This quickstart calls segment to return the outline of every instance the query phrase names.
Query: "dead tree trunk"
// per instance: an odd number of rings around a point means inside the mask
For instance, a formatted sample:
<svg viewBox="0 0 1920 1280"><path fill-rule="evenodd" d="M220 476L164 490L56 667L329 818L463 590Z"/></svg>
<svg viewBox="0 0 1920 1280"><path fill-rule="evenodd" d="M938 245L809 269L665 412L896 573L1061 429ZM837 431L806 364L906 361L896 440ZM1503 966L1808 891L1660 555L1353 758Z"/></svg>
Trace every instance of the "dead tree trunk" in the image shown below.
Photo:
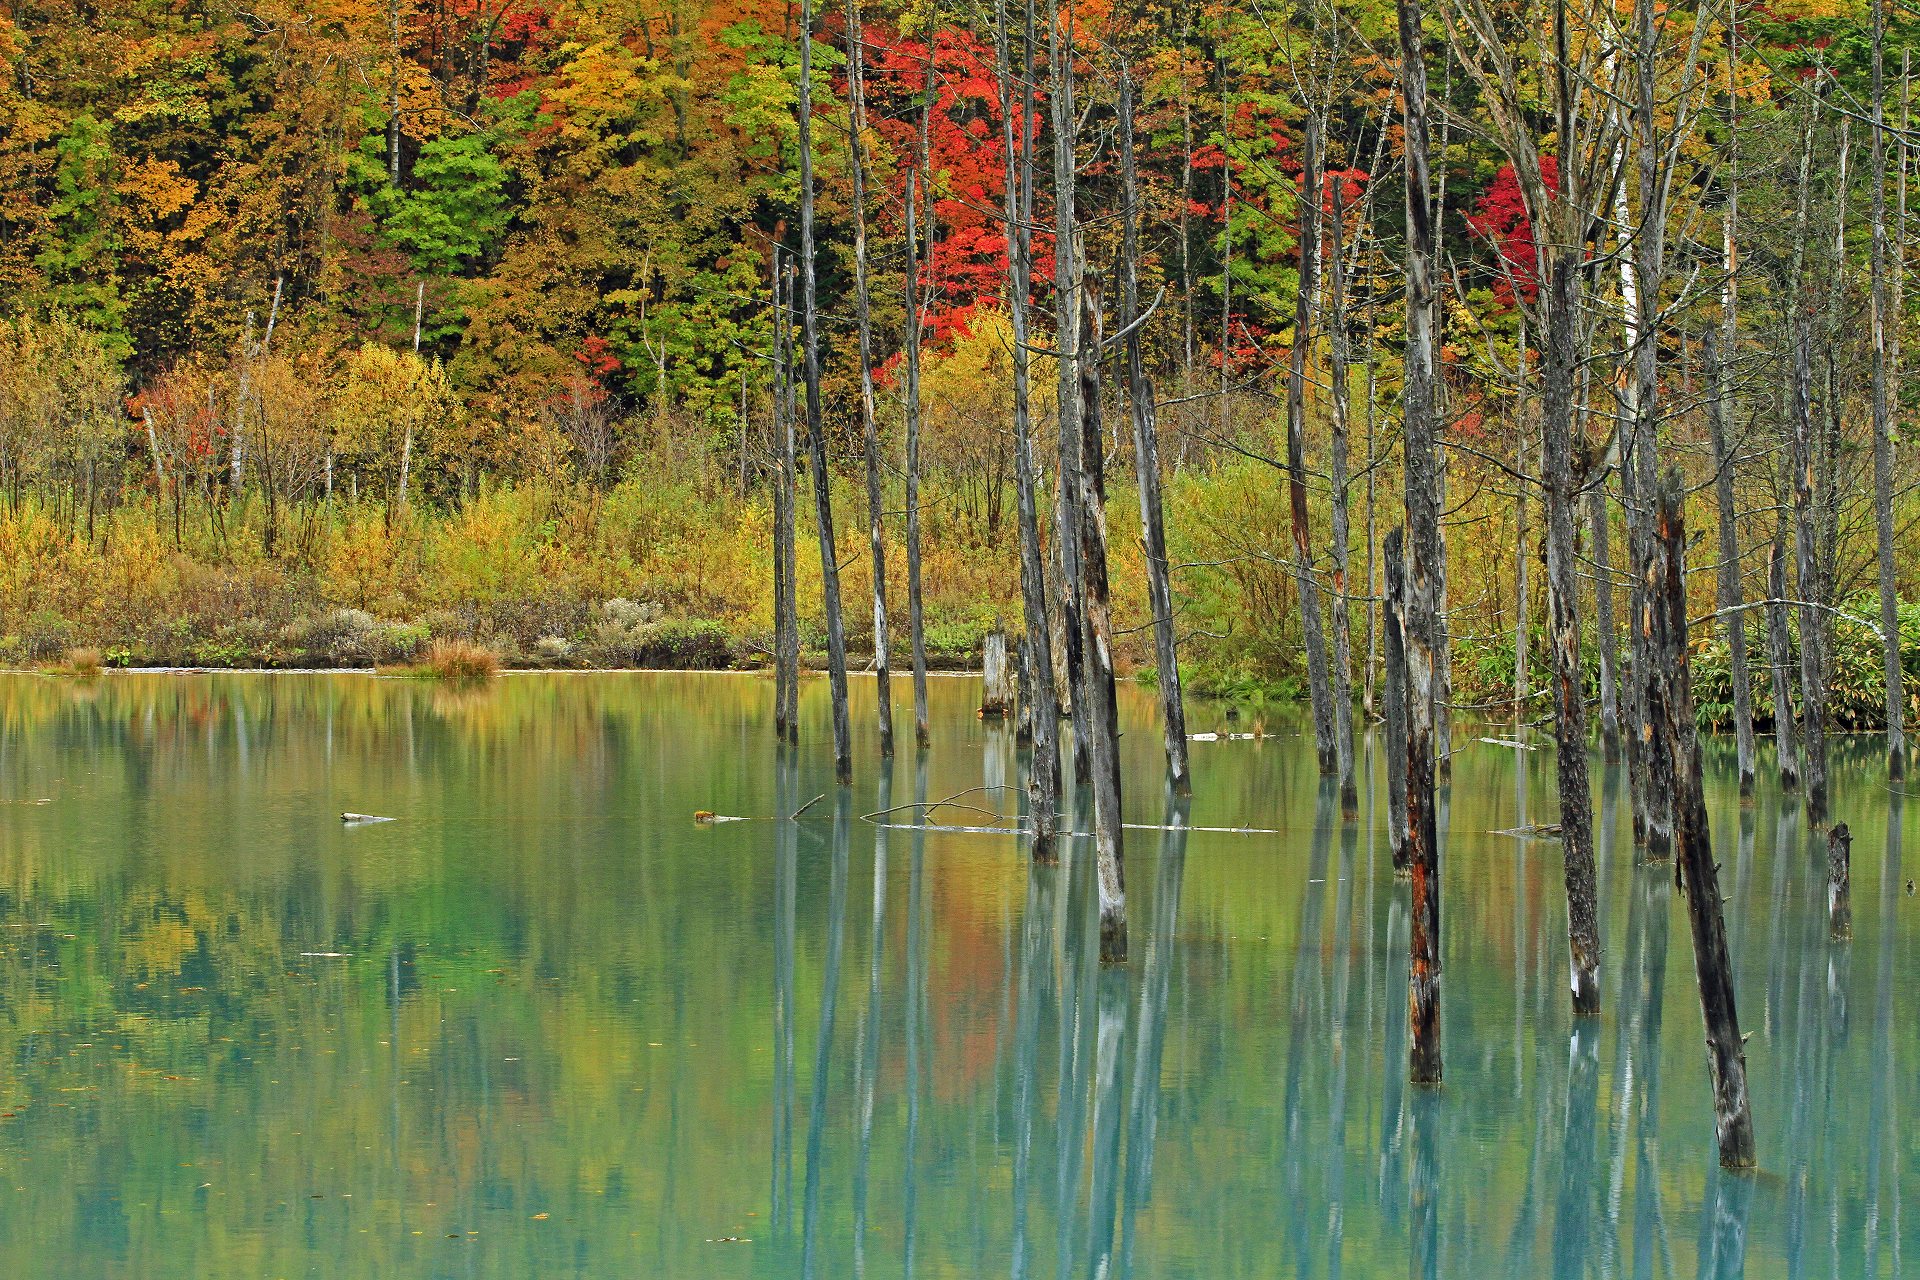
<svg viewBox="0 0 1920 1280"><path fill-rule="evenodd" d="M867 275L864 156L865 102L864 97L864 51L859 0L848 0L847 15L849 132L849 165L851 170L856 322L872 580L873 635L877 722L881 757L890 759L894 749L890 679L889 633L886 588L883 494L879 437L873 384L870 304Z"/></svg>
<svg viewBox="0 0 1920 1280"><path fill-rule="evenodd" d="M1133 327L1139 315L1138 266L1139 251L1138 200L1134 148L1132 78L1124 64L1121 70L1120 114L1125 212L1123 248L1124 286L1122 324L1127 327L1126 362L1149 606L1152 611L1158 681L1169 782L1177 796L1190 793L1188 747L1174 623L1174 609L1164 523L1154 385L1144 372L1140 333Z"/></svg>
<svg viewBox="0 0 1920 1280"><path fill-rule="evenodd" d="M1893 537L1893 454L1891 432L1891 380L1888 329L1900 322L1899 315L1888 311L1889 254L1886 199L1886 143L1884 117L1885 0L1872 0L1872 61L1871 84L1873 194L1871 233L1871 306L1874 498L1883 654L1888 776L1901 779L1905 771L1904 704Z"/></svg>
<svg viewBox="0 0 1920 1280"><path fill-rule="evenodd" d="M1438 1083L1442 1077L1440 1026L1440 859L1435 801L1435 693L1440 624L1438 605L1441 573L1434 331L1434 249L1426 108L1426 73L1420 0L1396 0L1404 109L1407 239L1406 264L1406 329L1403 397L1404 469L1408 551L1404 613L1408 716L1407 769L1407 839L1411 889L1409 1074L1413 1083Z"/></svg>
<svg viewBox="0 0 1920 1280"><path fill-rule="evenodd" d="M1577 250L1556 247L1549 255L1546 273L1546 347L1543 357L1543 465L1547 523L1547 589L1553 663L1557 782L1560 804L1568 914L1571 991L1575 1016L1597 1016L1600 1004L1597 905L1586 734L1586 718L1577 606L1579 591L1574 528L1579 478L1575 473L1573 390L1578 368L1578 273L1581 267Z"/></svg>
<svg viewBox="0 0 1920 1280"><path fill-rule="evenodd" d="M1008 308L1013 340L1013 418L1024 628L1025 682L1022 703L1030 708L1033 746L1029 778L1029 802L1034 837L1033 858L1052 860L1060 800L1058 695L1055 689L1044 554L1039 525L1039 486L1030 418L1028 323L1032 196L1034 188L1032 159L1033 91L1031 74L1019 77L1025 88L1017 89L1005 0L995 0L996 69L1001 99L1005 161L1005 213L1008 230ZM1032 64L1032 0L1028 0L1026 63Z"/></svg>
<svg viewBox="0 0 1920 1280"><path fill-rule="evenodd" d="M1382 609L1384 662L1383 688L1385 749L1388 784L1388 825L1392 862L1396 875L1408 874L1407 819L1407 674L1404 642L1405 574L1403 555L1404 531L1397 527L1389 531L1383 542L1385 592Z"/></svg>
<svg viewBox="0 0 1920 1280"><path fill-rule="evenodd" d="M1683 483L1677 470L1670 473L1658 496L1654 530L1662 552L1650 585L1658 640L1655 690L1661 703L1660 745L1672 762L1676 849L1686 893L1707 1042L1720 1163L1727 1168L1749 1168L1755 1164L1755 1147L1743 1049L1718 879L1704 797L1701 756L1694 719L1688 662Z"/></svg>
<svg viewBox="0 0 1920 1280"><path fill-rule="evenodd" d="M1589 493L1590 519L1594 550L1596 618L1602 751L1605 762L1614 763L1620 759L1622 745L1618 703L1616 666L1618 653L1613 604L1613 583L1610 559L1610 524L1605 485L1595 483Z"/></svg>
<svg viewBox="0 0 1920 1280"><path fill-rule="evenodd" d="M1792 439L1792 479L1797 581L1801 691L1801 731L1806 818L1810 827L1825 825L1826 811L1825 692L1823 654L1823 620L1817 607L1823 598L1816 540L1813 488L1815 463L1811 403L1811 326L1807 308L1796 303L1792 357L1793 381L1791 417Z"/></svg>
<svg viewBox="0 0 1920 1280"><path fill-rule="evenodd" d="M1720 335L1710 327L1704 334L1704 355L1709 398L1708 412L1719 519L1718 599L1721 609L1726 610L1740 795L1744 799L1752 797L1755 775L1751 696L1733 481L1734 461L1727 432L1727 411L1732 392L1731 379L1720 351ZM1734 332L1730 320L1724 327L1729 336Z"/></svg>
<svg viewBox="0 0 1920 1280"><path fill-rule="evenodd" d="M1791 698L1791 652L1783 539L1777 536L1770 550L1768 584L1769 598L1767 609L1770 672L1777 759L1781 787L1788 792L1798 789L1800 775L1794 729L1794 713Z"/></svg>
<svg viewBox="0 0 1920 1280"><path fill-rule="evenodd" d="M812 147L811 68L812 0L802 0L799 75L797 90L798 142L800 157L800 201L803 376L810 447L827 632L836 774L840 782L851 782L852 768L845 640L822 401L816 285L816 258Z"/></svg>
<svg viewBox="0 0 1920 1280"><path fill-rule="evenodd" d="M1526 479L1528 431L1526 418L1527 392L1530 369L1524 314L1519 321L1517 360L1519 375L1514 416L1516 465L1515 523L1516 529L1515 563L1513 715L1516 727L1524 726L1530 690L1529 568L1530 562L1529 491Z"/></svg>
<svg viewBox="0 0 1920 1280"><path fill-rule="evenodd" d="M926 654L921 570L920 453L921 434L920 371L921 323L918 246L915 223L918 169L908 174L905 232L908 256L906 276L907 328L904 363L906 474L906 526L907 584L915 715L915 742L921 749L929 745Z"/></svg>
<svg viewBox="0 0 1920 1280"><path fill-rule="evenodd" d="M1082 404L1080 466L1076 476L1086 634L1085 673L1081 722L1086 727L1093 788L1100 924L1099 945L1101 963L1122 963L1128 957L1117 706L1112 647L1113 638L1107 560L1107 536L1099 375L1103 320L1097 280L1088 275L1081 283L1082 312L1078 339L1084 346L1078 363Z"/></svg>
<svg viewBox="0 0 1920 1280"><path fill-rule="evenodd" d="M1310 110L1305 123L1303 188L1299 202L1299 242L1301 255L1294 315L1294 334L1290 354L1286 404L1287 464L1294 579L1307 664L1310 701L1320 773L1326 777L1337 772L1332 701L1308 513L1304 448L1306 366L1313 324L1312 306L1319 258L1320 115Z"/></svg>
<svg viewBox="0 0 1920 1280"><path fill-rule="evenodd" d="M1082 467L1080 386L1079 285L1085 273L1085 254L1075 208L1077 182L1072 27L1060 21L1058 0L1049 0L1050 105L1053 136L1053 190L1055 209L1054 282L1059 460L1056 526L1066 666L1074 732L1074 775L1077 781L1088 778L1088 725L1085 708L1084 608L1075 478Z"/></svg>
<svg viewBox="0 0 1920 1280"><path fill-rule="evenodd" d="M797 464L795 443L791 323L791 267L778 248L774 253L775 441L778 450L775 487L775 605L776 737L797 743L798 630L796 588L795 506L797 493Z"/></svg>
<svg viewBox="0 0 1920 1280"><path fill-rule="evenodd" d="M1850 856L1851 837L1848 825L1843 822L1834 825L1828 832L1828 905L1830 936L1835 942L1850 939L1852 935L1851 921Z"/></svg>
<svg viewBox="0 0 1920 1280"><path fill-rule="evenodd" d="M1334 646L1332 703L1342 814L1349 820L1359 815L1354 757L1351 619L1349 572L1351 533L1348 494L1348 465L1350 404L1346 293L1346 267L1343 250L1345 208L1343 197L1344 179L1336 178L1333 187L1329 240L1328 331L1331 390L1330 469L1332 544L1331 614Z"/></svg>

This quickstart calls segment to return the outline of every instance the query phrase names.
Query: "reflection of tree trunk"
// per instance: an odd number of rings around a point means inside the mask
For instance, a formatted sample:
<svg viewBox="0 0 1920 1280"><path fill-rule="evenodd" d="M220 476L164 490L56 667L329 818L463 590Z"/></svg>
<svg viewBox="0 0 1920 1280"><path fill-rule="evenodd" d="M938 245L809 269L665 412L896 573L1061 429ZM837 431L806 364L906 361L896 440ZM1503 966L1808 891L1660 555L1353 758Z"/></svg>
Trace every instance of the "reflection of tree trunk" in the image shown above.
<svg viewBox="0 0 1920 1280"><path fill-rule="evenodd" d="M794 1092L794 977L798 834L797 824L783 818L798 806L796 762L783 747L776 763L776 811L782 820L777 823L774 928L774 1092L770 1220L776 1234L785 1235L792 1227L792 1127Z"/></svg>
<svg viewBox="0 0 1920 1280"><path fill-rule="evenodd" d="M1568 1048L1568 1079L1563 1129L1564 1141L1560 1164L1561 1180L1555 1211L1552 1239L1553 1274L1557 1277L1582 1277L1590 1269L1589 1242L1591 1222L1595 1209L1595 1138L1599 1067L1599 1028L1592 1019L1575 1019Z"/></svg>
<svg viewBox="0 0 1920 1280"><path fill-rule="evenodd" d="M813 1075L806 1157L803 1217L803 1276L810 1280L817 1272L817 1262L825 1130L827 1126L827 1096L846 910L849 848L850 793L843 786L837 795L832 837L832 868L821 998Z"/></svg>
<svg viewBox="0 0 1920 1280"><path fill-rule="evenodd" d="M853 1217L854 1275L865 1275L865 1250L875 1087L879 1063L879 1044L882 1013L880 996L881 964L884 949L887 882L888 827L881 823L874 826L873 898L869 942L869 976L867 1009L861 1024L857 1091L859 1095L859 1147L854 1184ZM891 806L891 771L882 769L878 778L876 808L883 813Z"/></svg>
<svg viewBox="0 0 1920 1280"><path fill-rule="evenodd" d="M1306 880L1302 889L1299 924L1290 983L1285 1077L1282 1105L1286 1152L1281 1188L1285 1202L1293 1255L1303 1260L1311 1256L1316 1224L1308 1222L1309 1193L1304 1172L1311 1153L1305 1129L1307 1122L1307 1078L1311 1063L1324 1057L1333 1030L1317 1021L1325 1008L1320 998L1325 887L1334 819L1335 781L1322 776L1317 790Z"/></svg>
<svg viewBox="0 0 1920 1280"><path fill-rule="evenodd" d="M1164 828L1156 873L1151 930L1146 946L1134 1040L1135 1052L1127 1119L1125 1183L1121 1210L1119 1260L1114 1274L1122 1280L1132 1277L1135 1221L1151 1198L1154 1147L1172 963L1176 943L1187 839L1189 799L1170 788L1165 807Z"/></svg>

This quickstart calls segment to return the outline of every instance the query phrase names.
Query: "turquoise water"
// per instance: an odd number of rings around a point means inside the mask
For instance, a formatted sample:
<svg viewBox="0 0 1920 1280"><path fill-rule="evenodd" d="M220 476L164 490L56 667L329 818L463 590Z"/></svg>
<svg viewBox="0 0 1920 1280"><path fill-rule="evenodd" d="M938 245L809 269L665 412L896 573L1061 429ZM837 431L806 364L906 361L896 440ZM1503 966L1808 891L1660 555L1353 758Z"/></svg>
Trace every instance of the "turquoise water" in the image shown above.
<svg viewBox="0 0 1920 1280"><path fill-rule="evenodd" d="M1008 736L974 717L975 682L935 680L932 751L880 780L864 707L857 785L835 794L821 686L805 690L803 746L789 759L772 744L770 683L741 676L511 675L478 692L360 675L110 675L96 683L0 676L0 1252L21 1276L1442 1276L1894 1275L1919 1244L1904 1198L1920 1185L1902 1113L1914 1100L1917 912L1897 840L1906 821L1868 742L1838 746L1834 810L1854 831L1855 939L1827 940L1823 842L1770 790L1742 811L1725 754L1710 754L1711 796L1763 1169L1749 1178L1717 1173L1690 939L1667 869L1633 866L1622 777L1595 766L1603 841L1604 1018L1570 1026L1559 845L1496 833L1554 817L1552 755L1460 738L1446 818L1443 1089L1404 1086L1406 890L1389 871L1382 790L1346 828L1318 784L1302 722L1276 718L1261 741L1196 742L1190 824L1266 831L1167 833L1151 697L1124 689L1131 964L1098 969L1086 851L1036 869L1007 835L881 827L875 811L967 791L940 824L1000 826L1020 769ZM696 824L696 809L756 820ZM343 826L347 810L396 820ZM1203 706L1195 730L1226 727Z"/></svg>

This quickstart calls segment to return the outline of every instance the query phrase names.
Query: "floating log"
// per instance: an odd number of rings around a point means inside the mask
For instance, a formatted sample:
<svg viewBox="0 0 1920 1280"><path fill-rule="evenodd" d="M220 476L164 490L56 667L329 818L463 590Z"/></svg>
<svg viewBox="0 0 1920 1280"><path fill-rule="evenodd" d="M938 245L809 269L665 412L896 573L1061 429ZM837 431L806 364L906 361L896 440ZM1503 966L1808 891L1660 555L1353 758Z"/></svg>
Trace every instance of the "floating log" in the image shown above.
<svg viewBox="0 0 1920 1280"><path fill-rule="evenodd" d="M344 825L354 826L390 822L396 820L390 817L352 812L343 812L340 816Z"/></svg>

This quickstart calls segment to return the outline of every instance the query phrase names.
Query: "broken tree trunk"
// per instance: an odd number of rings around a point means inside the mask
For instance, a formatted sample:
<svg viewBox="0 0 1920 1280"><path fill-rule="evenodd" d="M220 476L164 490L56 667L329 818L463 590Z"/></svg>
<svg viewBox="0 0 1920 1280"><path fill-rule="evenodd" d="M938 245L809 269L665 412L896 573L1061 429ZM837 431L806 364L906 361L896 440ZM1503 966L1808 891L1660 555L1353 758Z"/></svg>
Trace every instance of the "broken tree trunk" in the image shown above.
<svg viewBox="0 0 1920 1280"><path fill-rule="evenodd" d="M1692 704L1688 660L1683 483L1677 470L1671 471L1658 496L1654 530L1663 554L1649 592L1658 615L1658 681L1663 697L1662 746L1673 760L1676 855L1682 868L1707 1042L1720 1163L1727 1168L1751 1168L1757 1160L1744 1058L1716 864L1713 858L1702 780L1702 762Z"/></svg>
<svg viewBox="0 0 1920 1280"><path fill-rule="evenodd" d="M1156 663L1169 782L1176 794L1187 795L1191 788L1183 697L1179 670L1161 488L1154 385L1144 372L1140 333L1132 328L1138 316L1138 198L1134 149L1132 79L1128 68L1122 66L1120 113L1125 212L1123 251L1124 286L1122 324L1129 329L1126 339L1126 368L1134 438L1136 473L1149 604L1153 617Z"/></svg>
<svg viewBox="0 0 1920 1280"><path fill-rule="evenodd" d="M1834 825L1828 832L1828 902L1830 937L1836 941L1849 939L1852 933L1851 924L1850 854L1851 836L1847 824L1843 822Z"/></svg>
<svg viewBox="0 0 1920 1280"><path fill-rule="evenodd" d="M1102 964L1123 963L1128 956L1119 756L1119 732L1113 660L1113 639L1108 575L1103 450L1100 428L1099 358L1103 321L1098 283L1090 274L1080 282L1081 316L1079 339L1085 346L1079 362L1082 436L1077 490L1086 645L1082 703L1093 794L1099 909L1099 951Z"/></svg>
<svg viewBox="0 0 1920 1280"><path fill-rule="evenodd" d="M797 104L800 171L800 204L803 373L827 634L836 776L842 783L851 781L852 767L845 638L820 380L819 323L816 293L816 260L812 146L811 70L812 0L802 0Z"/></svg>
<svg viewBox="0 0 1920 1280"><path fill-rule="evenodd" d="M983 697L978 713L984 718L999 719L1004 717L1012 707L1014 699L1007 640L1004 630L997 624L985 637L983 647Z"/></svg>
<svg viewBox="0 0 1920 1280"><path fill-rule="evenodd" d="M1407 827L1407 770L1406 669L1404 642L1404 531L1397 527L1389 531L1383 545L1385 592L1383 607L1384 686L1383 691L1385 749L1388 779L1388 825L1392 864L1397 876L1408 872Z"/></svg>

